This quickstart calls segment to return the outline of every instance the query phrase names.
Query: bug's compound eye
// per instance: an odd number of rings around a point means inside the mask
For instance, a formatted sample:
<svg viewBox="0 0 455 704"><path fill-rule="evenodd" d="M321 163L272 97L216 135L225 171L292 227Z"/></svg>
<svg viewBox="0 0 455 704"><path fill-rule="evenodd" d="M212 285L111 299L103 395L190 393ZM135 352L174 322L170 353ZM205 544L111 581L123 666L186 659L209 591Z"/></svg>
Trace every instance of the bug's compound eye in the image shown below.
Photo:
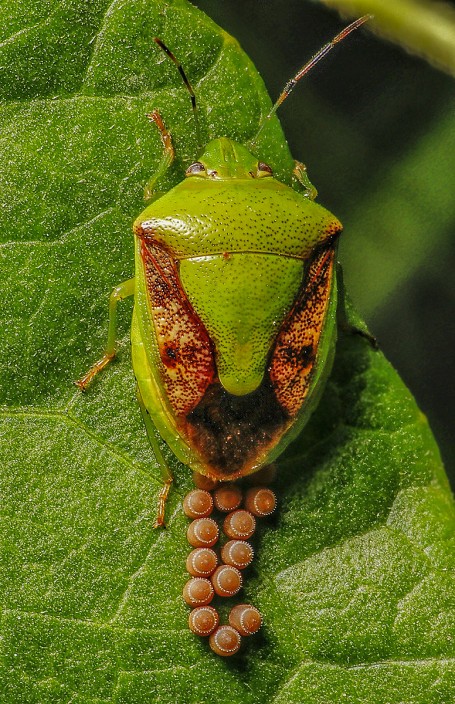
<svg viewBox="0 0 455 704"><path fill-rule="evenodd" d="M200 162L194 162L186 169L185 174L187 176L198 176L205 175L206 173L206 169L204 165Z"/></svg>
<svg viewBox="0 0 455 704"><path fill-rule="evenodd" d="M273 176L273 172L271 167L267 164L263 162L259 162L257 166L257 178L260 178Z"/></svg>

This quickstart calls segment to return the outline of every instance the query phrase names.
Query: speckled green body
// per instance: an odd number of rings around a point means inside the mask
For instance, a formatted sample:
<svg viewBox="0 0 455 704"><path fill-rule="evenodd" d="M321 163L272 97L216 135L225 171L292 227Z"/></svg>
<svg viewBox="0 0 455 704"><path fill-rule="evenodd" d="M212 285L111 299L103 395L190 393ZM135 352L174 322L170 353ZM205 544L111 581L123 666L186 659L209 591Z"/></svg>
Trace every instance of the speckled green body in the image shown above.
<svg viewBox="0 0 455 704"><path fill-rule="evenodd" d="M308 265L318 248L341 230L341 225L333 215L307 197L273 178L271 174L258 170L258 161L243 147L227 139L219 139L209 143L199 163L205 167L202 173L192 173L181 183L147 207L135 222L136 246L136 288L132 333L134 369L144 403L159 431L176 455L195 470L219 478L219 472L197 449L186 424L190 414L170 399L168 374L176 374L175 368L166 367L164 348L169 351L169 339L179 345L188 334L185 327L177 328L183 317L165 297L166 316L171 317L163 343L160 318L165 308L154 303L153 286L161 292L167 281L165 274L154 284L147 270L163 270L151 250L169 258L178 281L172 290L180 290L180 311L190 308L210 339L214 370L206 385L210 389L216 381L235 405L237 397L253 398L266 383L265 377L278 333L293 308L308 274ZM271 444L264 444L253 459L246 460L243 468L223 471L227 478L252 472L278 455L301 428L309 415L331 362L336 332L335 320L336 292L335 272L333 266L323 323L304 404L297 414L282 422L282 428ZM194 373L181 365L178 371L186 375Z"/></svg>

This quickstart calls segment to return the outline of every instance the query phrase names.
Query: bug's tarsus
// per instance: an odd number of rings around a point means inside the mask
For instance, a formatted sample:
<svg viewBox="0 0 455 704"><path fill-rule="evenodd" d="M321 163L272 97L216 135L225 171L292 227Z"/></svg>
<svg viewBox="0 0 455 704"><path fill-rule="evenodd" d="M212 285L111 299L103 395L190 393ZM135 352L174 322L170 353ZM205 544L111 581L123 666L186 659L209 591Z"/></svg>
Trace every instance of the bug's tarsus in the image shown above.
<svg viewBox="0 0 455 704"><path fill-rule="evenodd" d="M308 176L306 166L302 163L298 161L295 161L293 172L293 176L298 182L305 190L305 195L311 200L315 200L318 194L317 190L310 180Z"/></svg>
<svg viewBox="0 0 455 704"><path fill-rule="evenodd" d="M379 344L376 337L365 330L362 329L355 326L348 326L347 332L350 334L359 336L366 340L374 350L380 350Z"/></svg>
<svg viewBox="0 0 455 704"><path fill-rule="evenodd" d="M324 45L286 84L275 103L260 125L258 131L253 139L250 143L251 148L255 144L266 123L272 118L280 106L287 98L300 80L339 43L347 37L351 33L359 28L373 16L369 14L359 18L351 23L346 27L331 40Z"/></svg>
<svg viewBox="0 0 455 704"><path fill-rule="evenodd" d="M373 350L378 351L380 347L376 337L364 329L351 324L347 319L339 319L338 323L339 327L345 334L358 336L364 339L370 345Z"/></svg>
<svg viewBox="0 0 455 704"><path fill-rule="evenodd" d="M157 517L154 524L153 528L166 528L165 519L165 508L173 480L172 478L168 478L160 490L158 497L158 510Z"/></svg>
<svg viewBox="0 0 455 704"><path fill-rule="evenodd" d="M97 361L81 379L74 381L74 383L81 391L85 392L87 388L90 384L94 377L101 371L113 360L115 356L115 352L111 352L109 353L105 353L101 359Z"/></svg>
<svg viewBox="0 0 455 704"><path fill-rule="evenodd" d="M193 113L195 122L196 134L199 149L202 149L202 144L200 130L196 97L193 88L186 75L182 65L169 48L164 43L160 38L156 37L154 39L156 44L160 47L173 62L176 65L184 83L190 95Z"/></svg>
<svg viewBox="0 0 455 704"><path fill-rule="evenodd" d="M166 128L164 124L163 120L158 110L153 110L152 112L146 114L147 119L152 123L155 124L158 129L165 152L166 152L169 163L172 163L175 155L175 151L173 145L171 136L169 132Z"/></svg>
<svg viewBox="0 0 455 704"><path fill-rule="evenodd" d="M369 331L350 322L346 304L346 294L344 282L344 276L342 267L339 262L337 265L337 273L338 291L339 295L337 309L337 325L346 335L355 335L363 338L369 343L372 349L376 350L380 349L379 344L375 336L370 333Z"/></svg>

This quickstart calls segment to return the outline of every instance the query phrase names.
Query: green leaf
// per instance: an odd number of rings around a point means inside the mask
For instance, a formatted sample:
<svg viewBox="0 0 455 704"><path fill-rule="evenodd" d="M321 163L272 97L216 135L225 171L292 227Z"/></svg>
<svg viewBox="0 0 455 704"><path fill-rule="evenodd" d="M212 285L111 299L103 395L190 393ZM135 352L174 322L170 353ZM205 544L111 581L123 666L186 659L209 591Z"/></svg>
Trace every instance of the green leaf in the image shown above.
<svg viewBox="0 0 455 704"><path fill-rule="evenodd" d="M454 507L433 438L414 401L384 358L359 337L340 337L334 370L318 409L304 433L279 464L279 510L275 520L260 527L256 536L257 557L245 583L245 599L259 606L266 622L260 635L247 642L241 655L226 661L217 657L186 626L187 610L181 598L188 547L180 500L191 484L188 470L167 455L177 477L166 532L152 529L159 487L159 472L146 438L136 401L128 347L129 301L122 305L119 357L83 397L72 384L102 352L107 330L107 296L112 287L133 273L131 222L143 206L143 186L158 165L162 149L159 138L143 115L158 107L173 135L178 157L164 185L176 184L197 150L189 99L174 66L153 46L152 36L160 35L178 55L197 91L204 133L247 140L270 104L259 77L236 43L188 3L145 0L109 3L68 1L6 4L2 12L6 37L0 47L3 68L0 147L2 155L1 263L3 276L1 368L1 593L2 601L0 690L4 704L93 704L283 702L322 704L346 701L367 704L441 704L455 699L454 619ZM273 122L258 149L282 176L292 163L278 124Z"/></svg>

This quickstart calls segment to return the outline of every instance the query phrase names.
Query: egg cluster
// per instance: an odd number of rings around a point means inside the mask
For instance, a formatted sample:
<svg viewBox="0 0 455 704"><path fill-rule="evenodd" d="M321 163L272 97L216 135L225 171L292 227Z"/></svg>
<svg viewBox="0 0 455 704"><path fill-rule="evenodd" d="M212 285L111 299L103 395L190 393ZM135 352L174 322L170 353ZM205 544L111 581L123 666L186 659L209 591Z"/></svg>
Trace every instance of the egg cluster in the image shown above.
<svg viewBox="0 0 455 704"><path fill-rule="evenodd" d="M215 597L233 597L241 590L243 582L242 571L251 564L254 554L253 548L249 541L256 529L256 519L268 516L276 509L276 498L274 492L264 484L272 480L275 472L271 466L260 472L261 485L252 487L243 492L239 485L232 483L218 483L200 475L194 477L197 488L189 492L184 498L183 507L186 516L192 520L187 529L187 540L193 548L186 561L186 568L191 577L184 586L183 597L192 610L189 616L190 631L200 636L208 636L211 649L220 656L231 656L240 649L242 637L252 635L258 631L262 622L261 614L254 606L242 603L233 607L229 614L229 625L221 625L218 611L210 604ZM213 549L220 539L220 527L221 523L221 546L218 552ZM219 522L212 517L213 511L220 518Z"/></svg>

